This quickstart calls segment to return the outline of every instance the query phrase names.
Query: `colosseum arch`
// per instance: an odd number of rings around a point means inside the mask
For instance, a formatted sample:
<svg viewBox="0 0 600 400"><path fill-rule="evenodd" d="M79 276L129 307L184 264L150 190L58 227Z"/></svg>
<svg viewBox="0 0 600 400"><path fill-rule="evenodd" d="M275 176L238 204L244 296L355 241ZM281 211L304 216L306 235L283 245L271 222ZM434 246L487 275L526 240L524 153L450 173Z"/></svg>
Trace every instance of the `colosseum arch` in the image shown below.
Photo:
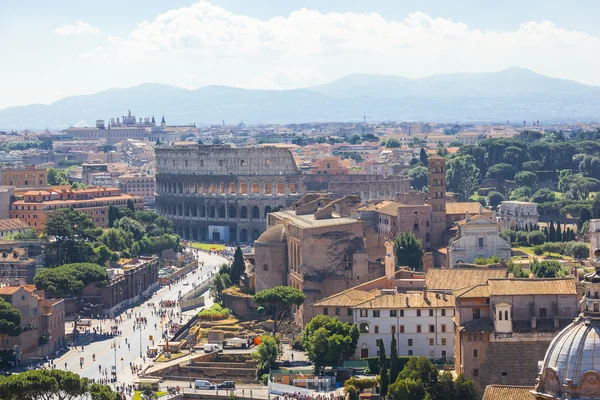
<svg viewBox="0 0 600 400"><path fill-rule="evenodd" d="M258 239L260 235L260 231L257 229L253 229L252 232L252 241L254 241Z"/></svg>
<svg viewBox="0 0 600 400"><path fill-rule="evenodd" d="M224 182L220 182L222 183L219 183L219 195L226 195L226 184Z"/></svg>
<svg viewBox="0 0 600 400"><path fill-rule="evenodd" d="M236 187L235 183L230 183L229 186L229 194L231 195L235 195L236 193Z"/></svg>
<svg viewBox="0 0 600 400"><path fill-rule="evenodd" d="M247 207L242 205L240 213L240 218L245 219L249 218L248 217L248 214Z"/></svg>
<svg viewBox="0 0 600 400"><path fill-rule="evenodd" d="M252 195L253 194L258 195L260 191L258 183L252 183L251 188Z"/></svg>
<svg viewBox="0 0 600 400"><path fill-rule="evenodd" d="M240 242L248 242L248 230L244 228L240 230Z"/></svg>
<svg viewBox="0 0 600 400"><path fill-rule="evenodd" d="M228 207L228 218L236 218L237 211L235 206L231 204Z"/></svg>
<svg viewBox="0 0 600 400"><path fill-rule="evenodd" d="M270 213L272 209L271 208L270 206L266 206L264 210L264 218L266 219L268 214Z"/></svg>
<svg viewBox="0 0 600 400"><path fill-rule="evenodd" d="M198 241L199 237L198 236L198 228L194 226L191 230L191 239L195 241Z"/></svg>
<svg viewBox="0 0 600 400"><path fill-rule="evenodd" d="M226 208L224 204L220 204L218 208L218 218L226 218Z"/></svg>
<svg viewBox="0 0 600 400"><path fill-rule="evenodd" d="M211 204L209 207L210 212L209 213L209 217L211 218L215 218L216 216L216 208L214 204Z"/></svg>
<svg viewBox="0 0 600 400"><path fill-rule="evenodd" d="M273 184L271 183L265 183L264 186L264 194L268 196L274 195L273 194Z"/></svg>
<svg viewBox="0 0 600 400"><path fill-rule="evenodd" d="M253 206L252 209L252 214L251 218L254 219L260 219L260 211L258 207L259 206Z"/></svg>
<svg viewBox="0 0 600 400"><path fill-rule="evenodd" d="M248 193L248 187L246 183L240 183L240 189L239 194L243 195L247 195Z"/></svg>
<svg viewBox="0 0 600 400"><path fill-rule="evenodd" d="M199 205L199 217L206 217L206 210L205 205L206 204L202 203L200 204Z"/></svg>

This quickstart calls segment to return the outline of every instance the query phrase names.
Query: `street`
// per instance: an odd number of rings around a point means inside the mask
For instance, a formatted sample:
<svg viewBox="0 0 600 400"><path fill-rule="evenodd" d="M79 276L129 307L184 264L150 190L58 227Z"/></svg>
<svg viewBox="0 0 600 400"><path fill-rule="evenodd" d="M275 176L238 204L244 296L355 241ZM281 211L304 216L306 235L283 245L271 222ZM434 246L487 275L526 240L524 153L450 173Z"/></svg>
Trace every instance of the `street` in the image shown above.
<svg viewBox="0 0 600 400"><path fill-rule="evenodd" d="M119 384L131 384L136 376L131 372L130 364L143 368L152 361L145 357L147 348L158 344L162 339L161 328L169 321L167 317L161 318L153 313L154 307L147 304L152 303L158 308L159 301L178 300L180 290L182 296L193 288L192 283L199 284L208 279L211 272L216 272L221 264L228 261L223 257L200 252L198 257L199 263L204 262L204 266L197 269L175 284L159 289L150 299L139 306L128 310L133 315L131 319L127 318L126 313L121 314L123 322L118 327L122 334L113 338L96 341L84 346L83 352L80 345L54 361L56 368L67 369L87 378L100 379L106 379L111 377L111 371L116 362L117 379ZM93 326L102 328L102 332L109 332L114 322L110 320L94 320ZM183 314L182 324L186 323L193 315L203 308L193 309ZM147 318L147 324L137 327L135 317ZM179 307L164 308L168 313L173 309L174 316L179 311ZM174 322L179 322L179 318L173 317ZM207 306L213 303L207 301ZM82 359L84 364L79 366ZM154 345L150 339L152 335Z"/></svg>

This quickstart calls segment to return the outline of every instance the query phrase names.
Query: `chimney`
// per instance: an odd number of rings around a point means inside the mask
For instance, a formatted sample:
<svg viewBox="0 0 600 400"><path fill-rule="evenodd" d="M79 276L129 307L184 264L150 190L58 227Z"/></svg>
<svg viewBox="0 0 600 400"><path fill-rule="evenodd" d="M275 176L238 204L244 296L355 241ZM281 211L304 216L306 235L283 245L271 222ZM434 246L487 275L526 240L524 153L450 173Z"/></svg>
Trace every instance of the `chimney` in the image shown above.
<svg viewBox="0 0 600 400"><path fill-rule="evenodd" d="M426 299L427 299L427 287L425 284L423 287L423 298Z"/></svg>
<svg viewBox="0 0 600 400"><path fill-rule="evenodd" d="M536 317L532 317L531 320L531 327L534 331L536 329L537 325L537 321Z"/></svg>

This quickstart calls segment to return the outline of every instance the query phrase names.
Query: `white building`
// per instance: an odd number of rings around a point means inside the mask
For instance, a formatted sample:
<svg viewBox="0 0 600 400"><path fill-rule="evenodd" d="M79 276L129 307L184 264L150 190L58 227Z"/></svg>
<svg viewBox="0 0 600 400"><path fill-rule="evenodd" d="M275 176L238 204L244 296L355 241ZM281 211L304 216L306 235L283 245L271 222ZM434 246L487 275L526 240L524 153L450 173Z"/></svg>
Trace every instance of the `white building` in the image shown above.
<svg viewBox="0 0 600 400"><path fill-rule="evenodd" d="M591 219L589 227L590 253L591 251L590 257L594 260L600 258L600 253L596 254L596 250L600 249L600 219Z"/></svg>
<svg viewBox="0 0 600 400"><path fill-rule="evenodd" d="M353 317L360 330L360 335L354 359L378 356L378 341L383 339L386 355L390 354L392 334L396 336L398 356L425 356L434 360L445 358L450 360L454 355L454 324L453 320L455 301L452 295L424 291L403 293L398 293L393 289L384 289L378 297L353 307Z"/></svg>
<svg viewBox="0 0 600 400"><path fill-rule="evenodd" d="M497 215L497 219L501 226L501 230L508 229L525 229L528 225L531 231L538 223L539 214L537 210L537 204L533 202L511 201L503 201L499 207L499 211Z"/></svg>
<svg viewBox="0 0 600 400"><path fill-rule="evenodd" d="M511 248L510 244L499 236L500 230L500 224L483 215L477 215L472 218L467 214L466 219L457 223L458 227L458 235L450 241L448 248L448 267L451 267L458 263L473 263L474 260L481 257L486 258L496 255L504 260L510 260L511 256Z"/></svg>

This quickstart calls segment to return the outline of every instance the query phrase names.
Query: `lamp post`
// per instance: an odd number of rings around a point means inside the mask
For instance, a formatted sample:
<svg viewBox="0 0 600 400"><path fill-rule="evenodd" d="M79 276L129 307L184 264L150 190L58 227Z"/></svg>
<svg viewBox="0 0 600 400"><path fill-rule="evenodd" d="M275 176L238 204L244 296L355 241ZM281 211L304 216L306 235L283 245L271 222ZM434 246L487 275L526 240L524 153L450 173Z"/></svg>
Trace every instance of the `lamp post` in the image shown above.
<svg viewBox="0 0 600 400"><path fill-rule="evenodd" d="M192 349L194 348L195 344L195 337L193 337L190 343L189 354L189 361L188 365L189 377L189 387L192 388L192 376L191 363L191 359Z"/></svg>
<svg viewBox="0 0 600 400"><path fill-rule="evenodd" d="M144 357L143 356L142 345L142 329L143 323L140 316L140 319L136 324L138 328L138 330L140 334L140 358Z"/></svg>

